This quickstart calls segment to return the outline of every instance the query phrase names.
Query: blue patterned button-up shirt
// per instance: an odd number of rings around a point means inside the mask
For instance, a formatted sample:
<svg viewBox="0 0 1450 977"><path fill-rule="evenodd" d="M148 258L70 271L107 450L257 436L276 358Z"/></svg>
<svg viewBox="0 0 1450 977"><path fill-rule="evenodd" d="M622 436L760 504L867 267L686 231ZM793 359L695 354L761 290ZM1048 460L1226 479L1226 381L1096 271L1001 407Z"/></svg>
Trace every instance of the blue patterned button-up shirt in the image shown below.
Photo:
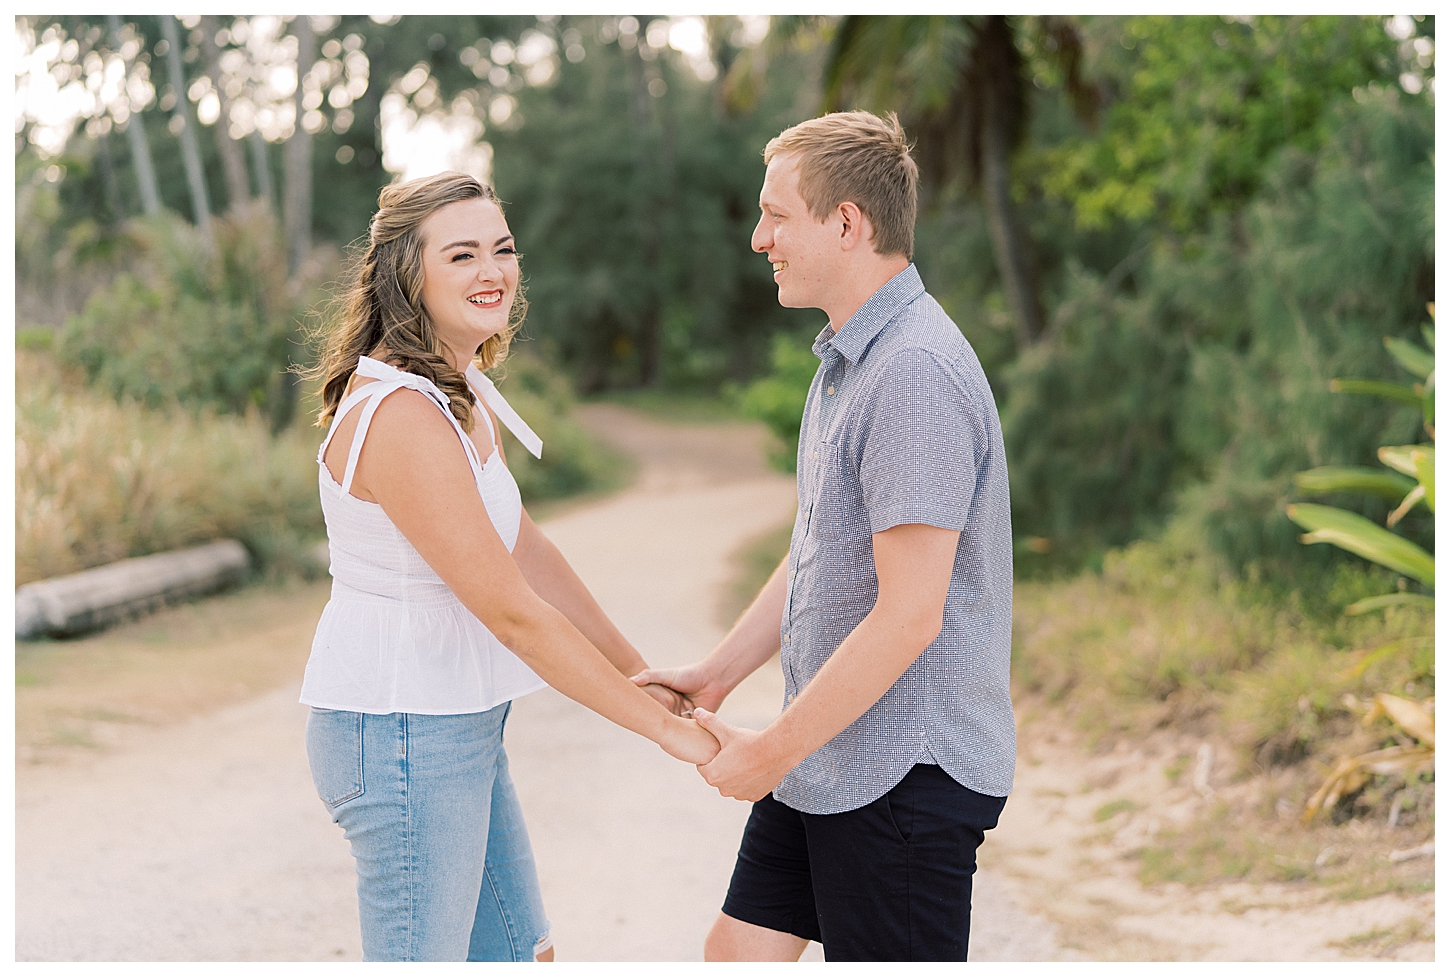
<svg viewBox="0 0 1450 977"><path fill-rule="evenodd" d="M773 792L778 800L802 812L824 814L854 810L884 795L917 763L936 763L960 783L981 793L1006 797L1012 786L1015 758L1015 726L1009 694L1012 560L1007 472L999 420L991 392L975 352L909 266L880 289L834 334L828 324L812 348L823 361L811 385L804 413L798 457L798 511L788 558L788 588L781 635L787 706L872 608L878 596L871 534L915 522L961 531L940 634L884 695L851 725L793 769Z"/></svg>

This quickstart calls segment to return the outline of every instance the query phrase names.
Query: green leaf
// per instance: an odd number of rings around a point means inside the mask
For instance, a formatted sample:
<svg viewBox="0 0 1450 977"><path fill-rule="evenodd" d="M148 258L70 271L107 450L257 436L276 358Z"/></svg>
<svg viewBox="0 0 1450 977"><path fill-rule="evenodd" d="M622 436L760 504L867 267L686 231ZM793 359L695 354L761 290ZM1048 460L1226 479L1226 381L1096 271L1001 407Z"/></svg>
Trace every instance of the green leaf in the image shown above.
<svg viewBox="0 0 1450 977"><path fill-rule="evenodd" d="M1432 596L1422 594L1404 593L1395 593L1359 600L1345 608L1344 613L1351 616L1359 615L1398 606L1417 606L1432 610L1436 602Z"/></svg>
<svg viewBox="0 0 1450 977"><path fill-rule="evenodd" d="M1417 407L1422 407L1422 401L1415 393L1412 387L1387 381L1343 378L1337 378L1330 381L1329 387L1331 392L1374 396L1397 401Z"/></svg>
<svg viewBox="0 0 1450 977"><path fill-rule="evenodd" d="M1386 336L1384 343L1387 349L1400 365L1416 376L1424 379L1435 369L1433 354L1405 340Z"/></svg>
<svg viewBox="0 0 1450 977"><path fill-rule="evenodd" d="M1324 542L1334 545L1433 587L1435 570L1433 557L1418 545L1379 526L1364 517L1333 507L1304 503L1289 505L1286 510L1290 519L1309 532L1300 538L1306 544Z"/></svg>
<svg viewBox="0 0 1450 977"><path fill-rule="evenodd" d="M1378 449L1377 455L1383 464L1399 472L1412 477L1417 475L1412 453L1422 446L1416 445L1405 445L1403 446L1384 446Z"/></svg>
<svg viewBox="0 0 1450 977"><path fill-rule="evenodd" d="M1432 513L1435 509L1435 452L1433 447L1423 447L1412 451L1411 456L1420 485L1425 489L1425 502Z"/></svg>
<svg viewBox="0 0 1450 977"><path fill-rule="evenodd" d="M1414 488L1386 518L1386 527L1393 528L1415 505L1424 500L1426 493L1424 486L1417 484Z"/></svg>
<svg viewBox="0 0 1450 977"><path fill-rule="evenodd" d="M1435 334L1433 324L1422 324L1422 335L1428 348L1433 351L1435 347Z"/></svg>
<svg viewBox="0 0 1450 977"><path fill-rule="evenodd" d="M1424 423L1427 430L1432 432L1435 425L1435 398L1434 394L1435 388L1435 374L1433 370L1424 383L1422 406L1424 417Z"/></svg>
<svg viewBox="0 0 1450 977"><path fill-rule="evenodd" d="M1415 488L1415 481L1397 472L1358 466L1324 466L1296 473L1292 479L1299 490L1307 494L1324 494L1334 492L1366 492L1397 502Z"/></svg>

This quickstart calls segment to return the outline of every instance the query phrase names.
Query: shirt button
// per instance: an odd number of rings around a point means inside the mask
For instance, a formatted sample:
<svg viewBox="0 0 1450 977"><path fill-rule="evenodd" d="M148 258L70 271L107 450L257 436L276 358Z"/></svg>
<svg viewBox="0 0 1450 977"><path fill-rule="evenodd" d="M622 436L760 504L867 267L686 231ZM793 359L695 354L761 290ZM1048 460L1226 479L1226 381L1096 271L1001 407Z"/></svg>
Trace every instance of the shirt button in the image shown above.
<svg viewBox="0 0 1450 977"><path fill-rule="evenodd" d="M812 460L817 460L818 456L818 451L813 451L812 456Z"/></svg>
<svg viewBox="0 0 1450 977"><path fill-rule="evenodd" d="M788 634L783 637L783 644L790 644L790 637Z"/></svg>
<svg viewBox="0 0 1450 977"><path fill-rule="evenodd" d="M829 396L833 396L835 392L835 387L831 384L827 389L827 393Z"/></svg>
<svg viewBox="0 0 1450 977"><path fill-rule="evenodd" d="M790 693L787 697L787 703L792 703L795 697L795 693Z"/></svg>

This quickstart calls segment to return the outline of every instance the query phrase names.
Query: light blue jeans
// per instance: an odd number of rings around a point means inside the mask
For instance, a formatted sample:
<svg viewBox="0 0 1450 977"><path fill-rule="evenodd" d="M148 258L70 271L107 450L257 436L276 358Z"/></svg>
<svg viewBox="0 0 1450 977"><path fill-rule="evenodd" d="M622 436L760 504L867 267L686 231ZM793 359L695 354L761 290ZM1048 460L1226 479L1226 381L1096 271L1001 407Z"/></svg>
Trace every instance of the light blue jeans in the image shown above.
<svg viewBox="0 0 1450 977"><path fill-rule="evenodd" d="M501 740L510 702L485 712L442 716L401 713L380 715L312 708L307 727L307 753L318 794L349 842L355 862L364 960L402 961L530 961L550 945L550 934L527 832Z"/></svg>

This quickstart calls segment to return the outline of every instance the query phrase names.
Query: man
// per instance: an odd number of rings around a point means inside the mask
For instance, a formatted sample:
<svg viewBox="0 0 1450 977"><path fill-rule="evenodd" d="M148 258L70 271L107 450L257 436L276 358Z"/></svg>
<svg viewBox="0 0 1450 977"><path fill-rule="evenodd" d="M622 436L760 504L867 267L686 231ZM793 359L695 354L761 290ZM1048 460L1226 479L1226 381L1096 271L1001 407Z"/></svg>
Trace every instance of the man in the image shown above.
<svg viewBox="0 0 1450 977"><path fill-rule="evenodd" d="M634 681L663 683L694 700L697 720L721 740L722 751L700 771L723 795L755 801L723 908L705 942L706 960L795 960L812 938L823 943L827 960L965 960L969 933L971 878L983 832L995 825L1012 783L1016 739L1008 687L1011 611L1011 547L1006 470L997 411L978 359L953 322L924 290L912 260L917 171L897 119L854 112L830 114L787 129L765 148L766 172L752 247L772 261L782 306L822 308L830 319L812 347L822 360L806 402L798 458L798 513L788 555L720 646L696 665L643 672ZM779 649L786 685L784 712L762 732L730 727L712 713L728 693Z"/></svg>

